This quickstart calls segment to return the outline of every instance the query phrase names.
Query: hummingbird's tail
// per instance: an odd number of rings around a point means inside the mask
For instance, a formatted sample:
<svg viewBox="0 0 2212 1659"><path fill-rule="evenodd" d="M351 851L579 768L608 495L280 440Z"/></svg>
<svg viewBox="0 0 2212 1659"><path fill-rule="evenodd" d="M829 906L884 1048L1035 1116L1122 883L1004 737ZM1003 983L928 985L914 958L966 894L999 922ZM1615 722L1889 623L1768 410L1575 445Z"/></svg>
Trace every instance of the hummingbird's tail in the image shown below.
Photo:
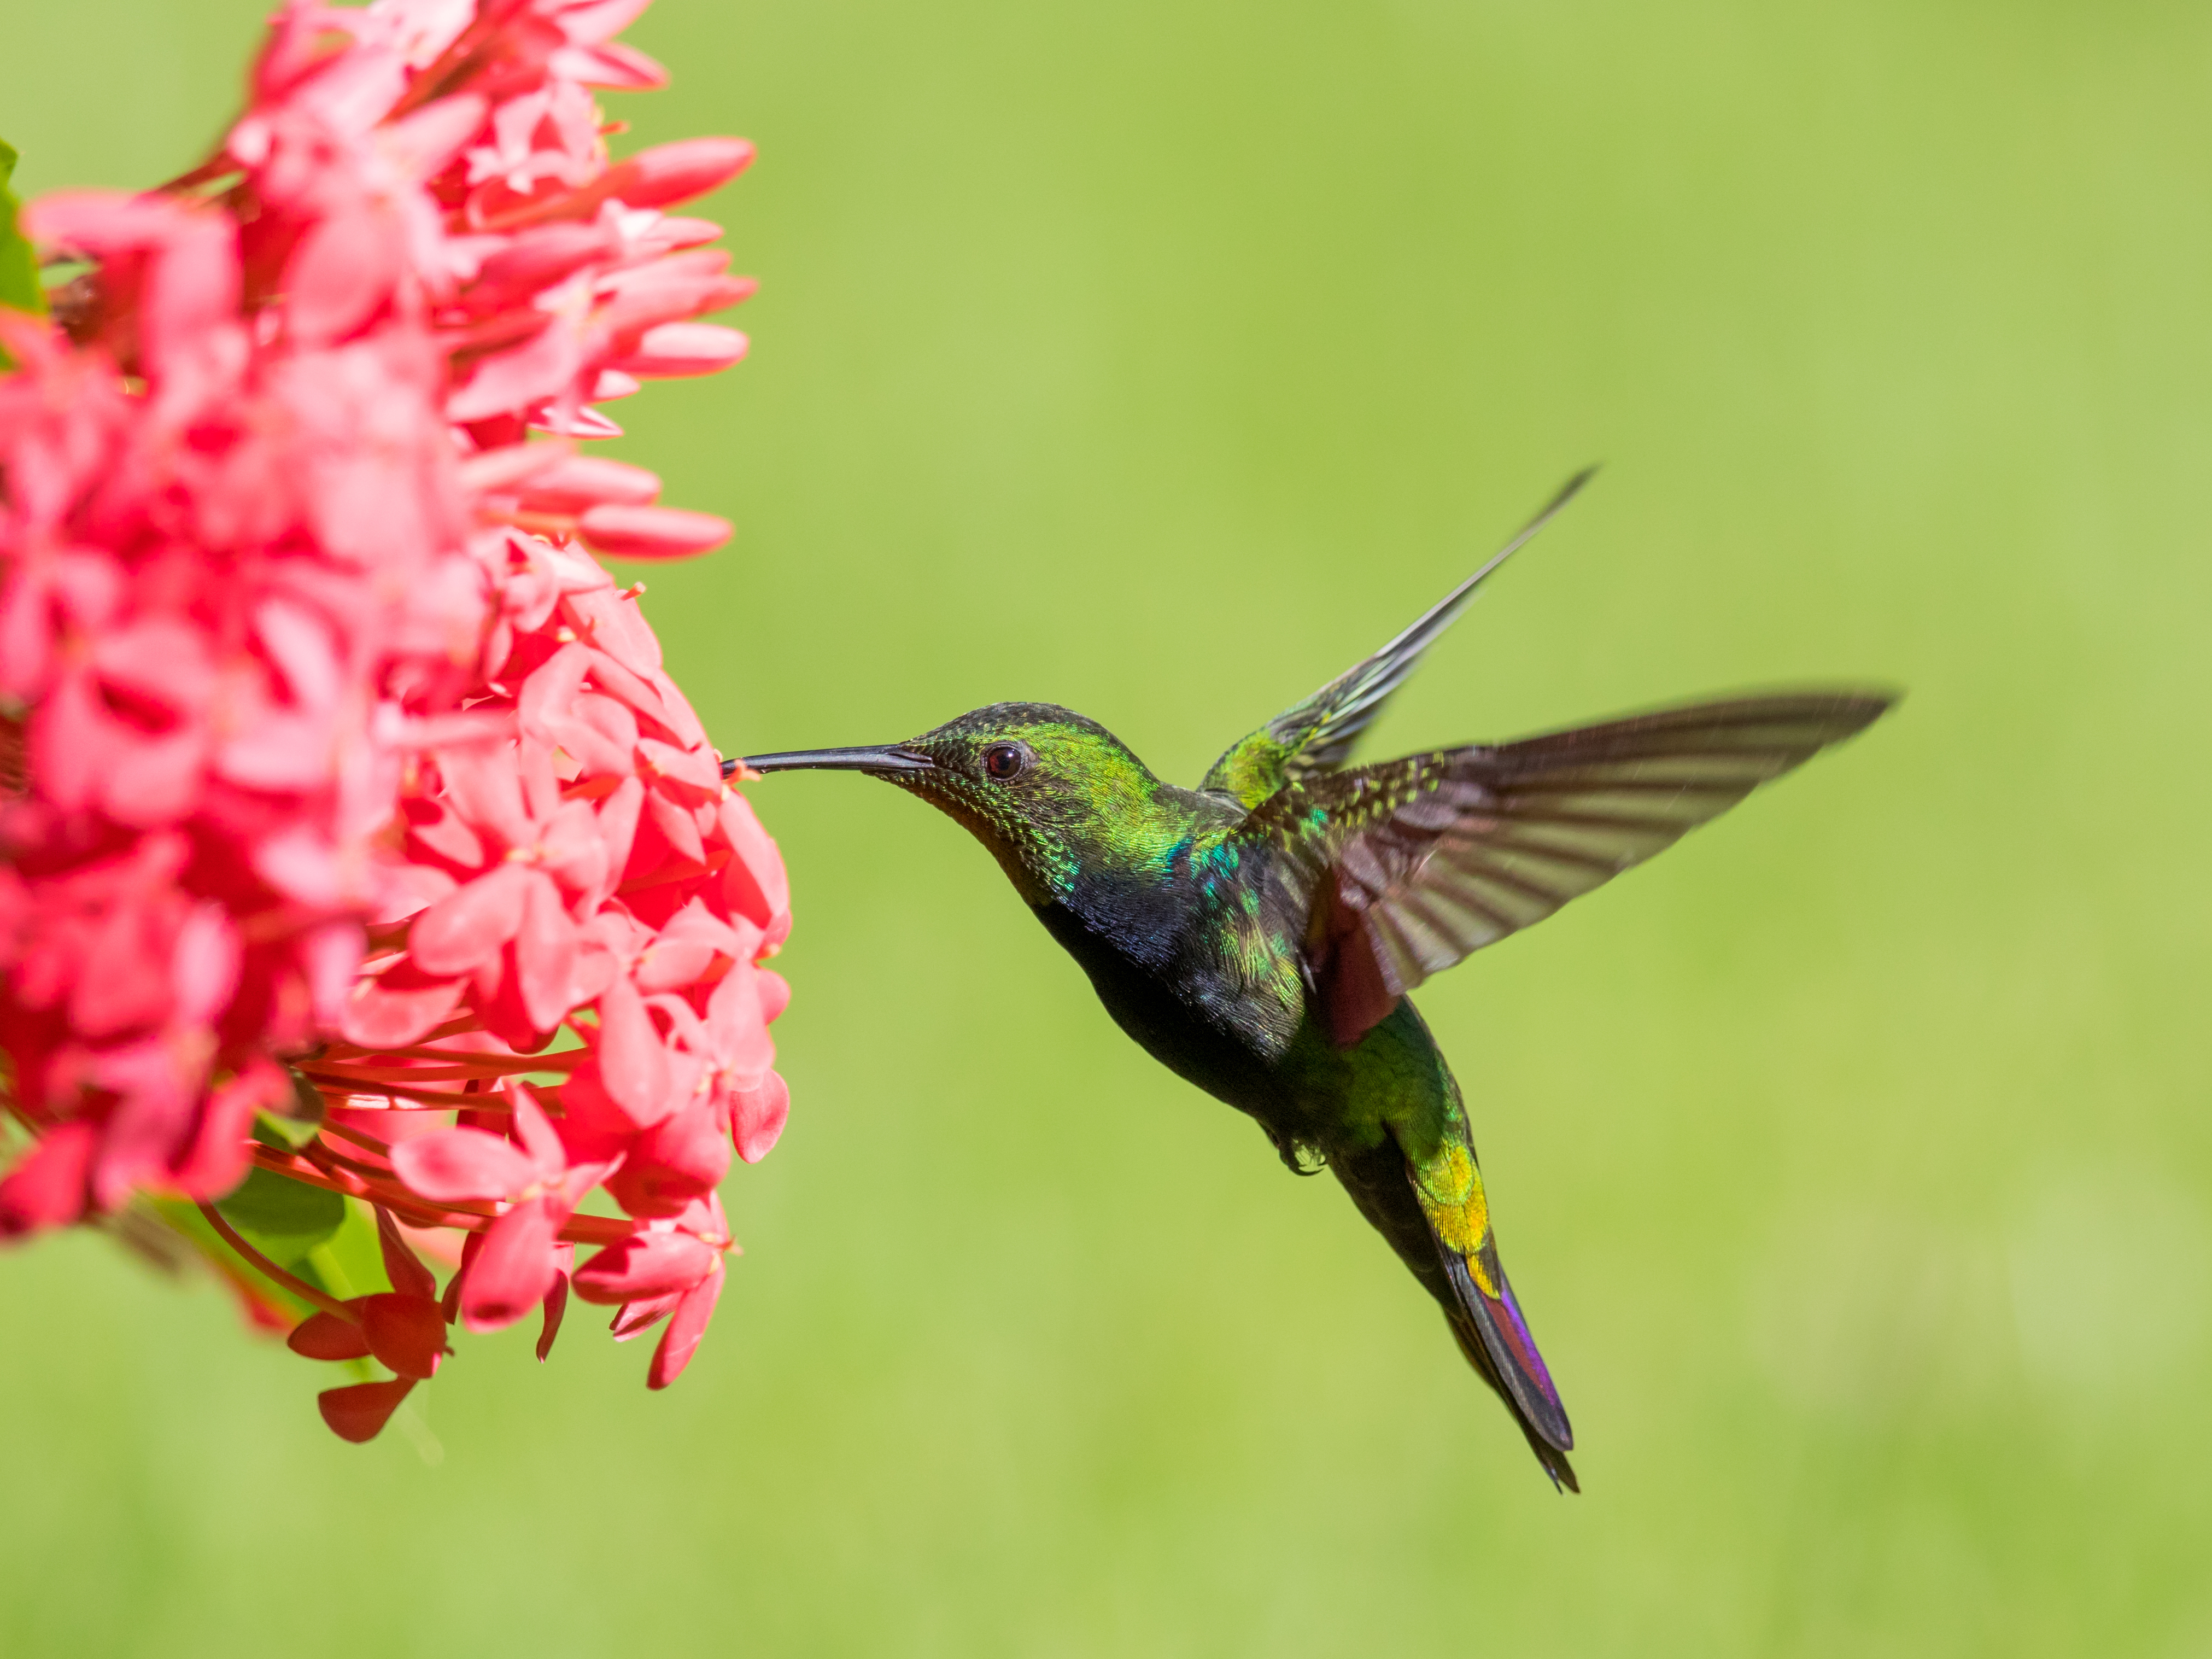
<svg viewBox="0 0 2212 1659"><path fill-rule="evenodd" d="M1405 1155L1388 1136L1372 1149L1352 1154L1332 1153L1330 1167L1369 1223L1377 1230L1440 1306L1468 1364L1506 1406L1547 1474L1560 1489L1579 1492L1579 1484L1566 1453L1573 1441L1563 1411L1499 1263L1486 1227L1478 1260L1497 1296L1486 1296L1462 1254L1440 1243L1416 1191Z"/></svg>
<svg viewBox="0 0 2212 1659"><path fill-rule="evenodd" d="M1494 1280L1502 1293L1494 1308L1471 1279L1444 1314L1462 1352L1476 1372L1506 1401L1534 1455L1558 1487L1579 1493L1580 1486L1565 1449L1553 1437L1571 1441L1541 1362L1500 1269ZM1542 1377L1543 1393L1530 1400L1536 1377ZM1504 1350L1505 1370L1492 1355ZM1461 1266L1459 1258L1447 1255L1448 1265Z"/></svg>

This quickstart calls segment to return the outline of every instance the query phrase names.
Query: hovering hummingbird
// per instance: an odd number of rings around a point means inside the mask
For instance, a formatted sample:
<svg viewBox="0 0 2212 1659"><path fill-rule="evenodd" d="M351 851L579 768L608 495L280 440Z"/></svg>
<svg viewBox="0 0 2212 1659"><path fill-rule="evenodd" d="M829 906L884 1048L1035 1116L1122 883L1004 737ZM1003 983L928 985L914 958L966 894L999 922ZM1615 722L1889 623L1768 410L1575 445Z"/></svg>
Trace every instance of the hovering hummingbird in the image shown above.
<svg viewBox="0 0 2212 1659"><path fill-rule="evenodd" d="M1883 714L1893 697L1871 690L1791 690L1693 704L1505 743L1439 750L1376 764L1347 766L1356 740L1487 577L1543 527L1591 476L1578 475L1494 557L1382 648L1229 748L1194 792L1162 781L1097 722L1053 704L1009 702L977 708L903 744L749 756L723 771L860 770L917 794L957 820L989 849L1048 932L1080 963L1115 1023L1169 1069L1255 1120L1285 1164L1302 1175L1327 1166L1443 1310L1465 1359L1504 1402L1554 1486L1577 1490L1568 1417L1502 1267L1461 1091L1408 992L1430 975L1548 915Z"/></svg>

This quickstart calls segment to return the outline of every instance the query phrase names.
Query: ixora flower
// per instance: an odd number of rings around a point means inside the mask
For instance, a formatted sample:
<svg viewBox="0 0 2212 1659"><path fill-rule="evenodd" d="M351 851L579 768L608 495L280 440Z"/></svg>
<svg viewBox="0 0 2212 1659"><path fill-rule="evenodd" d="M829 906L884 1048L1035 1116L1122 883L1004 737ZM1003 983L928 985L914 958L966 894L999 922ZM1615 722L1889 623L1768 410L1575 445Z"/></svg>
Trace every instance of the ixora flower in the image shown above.
<svg viewBox="0 0 2212 1659"><path fill-rule="evenodd" d="M0 1186L0 1237L87 1221L181 1231L304 1356L391 1371L325 1393L324 1417L345 1438L368 1439L447 1354L448 1326L493 1329L541 1310L544 1357L570 1294L612 1307L621 1339L666 1322L648 1381L671 1382L700 1342L734 1246L715 1191L732 1159L766 1154L787 1109L768 1029L790 994L764 963L791 925L782 864L675 682L638 603L592 556L687 557L727 539L724 520L659 504L657 477L580 447L620 429L599 407L653 378L715 373L745 355L744 335L702 318L748 297L708 223L668 211L742 172L750 144L697 137L613 160L592 89L658 87L660 67L615 39L644 0L382 0L362 9L293 1L274 18L246 112L208 162L151 195L64 191L1 223L0 562L0 1123L16 1147ZM81 272L50 295L7 286L27 243Z"/></svg>

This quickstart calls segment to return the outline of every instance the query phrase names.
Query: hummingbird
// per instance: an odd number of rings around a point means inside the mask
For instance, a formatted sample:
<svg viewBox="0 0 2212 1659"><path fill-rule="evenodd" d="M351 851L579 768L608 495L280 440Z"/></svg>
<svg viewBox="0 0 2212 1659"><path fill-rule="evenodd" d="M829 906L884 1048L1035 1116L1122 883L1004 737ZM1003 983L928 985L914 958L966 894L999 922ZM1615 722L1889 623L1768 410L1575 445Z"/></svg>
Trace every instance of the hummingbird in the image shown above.
<svg viewBox="0 0 2212 1659"><path fill-rule="evenodd" d="M1503 1267L1462 1089L1408 993L1431 975L1545 918L1880 716L1894 697L1859 687L1784 690L1692 703L1498 744L1474 744L1353 766L1353 746L1425 654L1504 562L1536 535L1589 480L1580 472L1487 562L1372 655L1230 746L1193 791L1159 779L1104 726L1053 703L1004 702L977 708L901 744L762 754L723 763L725 775L816 769L859 771L915 794L959 822L995 856L1018 894L1085 973L1113 1020L1169 1070L1252 1118L1294 1173L1330 1172L1441 1310L1465 1361L1502 1401L1555 1488L1578 1491L1569 1417Z"/></svg>

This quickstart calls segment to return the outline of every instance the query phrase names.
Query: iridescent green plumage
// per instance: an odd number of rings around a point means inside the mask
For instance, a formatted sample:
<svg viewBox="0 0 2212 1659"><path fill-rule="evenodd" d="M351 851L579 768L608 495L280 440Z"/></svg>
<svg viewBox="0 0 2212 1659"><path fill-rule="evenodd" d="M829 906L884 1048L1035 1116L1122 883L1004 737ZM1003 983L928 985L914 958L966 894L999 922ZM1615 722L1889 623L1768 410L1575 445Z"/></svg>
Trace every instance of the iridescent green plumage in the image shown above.
<svg viewBox="0 0 2212 1659"><path fill-rule="evenodd" d="M1430 975L1548 915L1879 715L1891 699L1863 690L1784 693L1697 705L1499 745L1473 745L1346 769L1352 744L1489 572L1538 530L1583 481L1578 477L1503 552L1383 649L1231 748L1195 792L1161 781L1102 726L1054 705L1009 703L977 709L902 745L757 757L744 763L763 771L819 767L865 770L921 795L967 826L997 857L1022 896L1081 966L1116 1023L1169 1068L1255 1119L1292 1169L1325 1164L1443 1310L1467 1360L1502 1399L1553 1481L1573 1487L1569 1422L1502 1268L1460 1088L1406 992Z"/></svg>

